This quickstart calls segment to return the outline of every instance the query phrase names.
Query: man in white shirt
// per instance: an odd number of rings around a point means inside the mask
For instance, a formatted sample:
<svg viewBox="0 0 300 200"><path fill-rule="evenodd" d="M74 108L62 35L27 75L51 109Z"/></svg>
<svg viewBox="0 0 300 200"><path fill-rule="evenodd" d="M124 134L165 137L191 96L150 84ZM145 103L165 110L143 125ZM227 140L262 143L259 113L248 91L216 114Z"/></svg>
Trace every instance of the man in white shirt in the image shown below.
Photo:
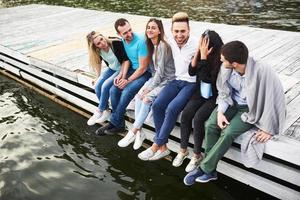
<svg viewBox="0 0 300 200"><path fill-rule="evenodd" d="M154 102L152 106L156 135L155 136L153 145L149 148L139 154L139 158L143 160L157 160L169 154L170 152L167 147L168 138L176 122L178 116L196 89L196 76L193 77L188 74L188 67L196 51L198 42L195 38L190 37L189 19L187 13L179 12L172 17L172 32L173 38L171 38L169 42L172 50L174 61L176 79L172 81L167 85L165 87Z"/></svg>

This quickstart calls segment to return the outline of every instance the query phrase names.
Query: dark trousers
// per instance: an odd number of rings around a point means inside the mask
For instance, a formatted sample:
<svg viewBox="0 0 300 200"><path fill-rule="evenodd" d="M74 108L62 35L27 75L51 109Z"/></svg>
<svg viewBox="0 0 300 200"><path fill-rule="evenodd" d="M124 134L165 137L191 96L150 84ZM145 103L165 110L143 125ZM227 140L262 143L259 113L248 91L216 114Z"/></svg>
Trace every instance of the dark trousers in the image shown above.
<svg viewBox="0 0 300 200"><path fill-rule="evenodd" d="M214 98L208 99L201 98L199 93L196 93L189 101L182 112L180 130L181 128L181 147L182 149L186 149L188 145L188 143L191 132L193 132L194 141L194 153L196 154L200 154L201 152L201 148L202 144L205 134L205 130L204 126L205 122L209 117L211 113L216 106ZM199 95L199 97L195 97L195 95ZM194 127L193 131L192 130L192 126Z"/></svg>

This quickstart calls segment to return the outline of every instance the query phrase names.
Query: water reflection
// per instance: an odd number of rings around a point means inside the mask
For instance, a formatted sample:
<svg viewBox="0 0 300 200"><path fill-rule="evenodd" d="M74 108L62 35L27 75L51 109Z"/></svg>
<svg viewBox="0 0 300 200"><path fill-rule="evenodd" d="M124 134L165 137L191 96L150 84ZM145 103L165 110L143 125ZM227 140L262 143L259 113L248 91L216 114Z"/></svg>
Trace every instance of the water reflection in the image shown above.
<svg viewBox="0 0 300 200"><path fill-rule="evenodd" d="M295 31L300 31L300 17L299 13L300 1L296 0L277 0L273 1L269 0L190 0L183 1L163 0L155 0L151 1L145 0L93 0L86 1L78 0L71 0L67 1L63 0L13 0L3 2L1 6L6 7L36 3L54 5L63 5L71 7L80 7L92 9L135 14L142 15L164 17L171 17L175 12L180 11L188 12L192 19L200 21L204 21L216 23L239 24L267 28Z"/></svg>

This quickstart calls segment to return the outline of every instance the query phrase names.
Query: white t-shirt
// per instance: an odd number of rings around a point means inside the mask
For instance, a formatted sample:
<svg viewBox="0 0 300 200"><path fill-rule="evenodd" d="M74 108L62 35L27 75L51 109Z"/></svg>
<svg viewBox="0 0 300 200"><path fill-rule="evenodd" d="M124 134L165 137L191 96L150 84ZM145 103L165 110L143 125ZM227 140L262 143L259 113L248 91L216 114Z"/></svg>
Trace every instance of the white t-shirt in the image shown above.
<svg viewBox="0 0 300 200"><path fill-rule="evenodd" d="M188 40L181 49L178 45L172 36L169 40L169 42L172 50L175 67L176 73L175 71L176 79L177 80L183 80L189 82L196 82L196 76L190 76L188 73L189 64L190 64L192 59L195 54L197 47L198 43L197 39L191 36L190 36Z"/></svg>
<svg viewBox="0 0 300 200"><path fill-rule="evenodd" d="M116 71L120 70L121 66L117 58L113 52L111 48L110 47L108 52L103 51L105 50L100 50L100 54L103 59L108 63L108 67L111 68L111 69Z"/></svg>

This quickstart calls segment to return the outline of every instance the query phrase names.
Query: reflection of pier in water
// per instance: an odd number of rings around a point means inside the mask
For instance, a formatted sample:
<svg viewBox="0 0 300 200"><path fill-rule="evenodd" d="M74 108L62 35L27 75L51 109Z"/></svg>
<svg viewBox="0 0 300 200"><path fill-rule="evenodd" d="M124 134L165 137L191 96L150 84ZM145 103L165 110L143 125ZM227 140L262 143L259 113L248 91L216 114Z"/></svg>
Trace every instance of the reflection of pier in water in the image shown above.
<svg viewBox="0 0 300 200"><path fill-rule="evenodd" d="M105 35L115 35L113 24L118 17L126 17L131 23L134 31L143 32L148 17L124 14L63 7L36 5L0 9L0 67L5 69L33 83L90 112L94 111L97 100L92 90L90 81L93 76L89 72L85 37L86 33L92 30L98 30ZM295 32L262 29L228 25L197 22L193 21L190 23L191 29L191 34L198 37L204 30L209 28L218 32L225 42L238 39L246 43L250 50L251 54L272 66L279 74L285 89L288 106L288 112L284 135L277 141L268 141L263 161L254 169L248 169L227 161L232 160L236 162L241 162L239 149L235 146L225 155L226 159L220 162L218 166L218 171L235 179L281 199L299 199L300 177L300 158L297 154L300 150L300 133L299 129L300 113L298 106L300 102L300 63L300 34ZM175 127L168 145L171 150L176 151L179 147L179 127ZM165 29L170 36L170 19L163 19ZM152 140L153 132L147 129L147 139ZM153 127L152 121L147 124ZM256 175L257 170L263 172ZM128 111L128 117L133 115ZM192 138L189 143L193 143Z"/></svg>

